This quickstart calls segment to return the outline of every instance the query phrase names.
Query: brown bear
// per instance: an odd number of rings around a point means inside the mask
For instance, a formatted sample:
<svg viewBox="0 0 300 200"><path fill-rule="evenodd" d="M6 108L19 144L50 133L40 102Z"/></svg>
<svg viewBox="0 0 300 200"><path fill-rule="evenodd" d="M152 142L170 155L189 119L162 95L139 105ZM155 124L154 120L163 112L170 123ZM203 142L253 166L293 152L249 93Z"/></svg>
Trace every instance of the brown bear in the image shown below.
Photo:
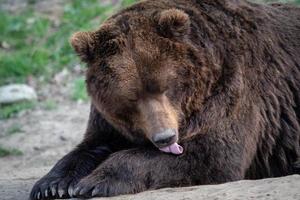
<svg viewBox="0 0 300 200"><path fill-rule="evenodd" d="M300 172L300 8L278 4L261 5L240 0L145 0L119 12L110 18L96 31L75 33L70 42L80 57L87 65L86 80L87 89L92 101L89 122L83 141L71 152L61 159L52 170L35 184L30 195L31 200L75 197L84 198L136 193L150 189L208 184L214 184L243 179L253 179L283 176Z"/></svg>

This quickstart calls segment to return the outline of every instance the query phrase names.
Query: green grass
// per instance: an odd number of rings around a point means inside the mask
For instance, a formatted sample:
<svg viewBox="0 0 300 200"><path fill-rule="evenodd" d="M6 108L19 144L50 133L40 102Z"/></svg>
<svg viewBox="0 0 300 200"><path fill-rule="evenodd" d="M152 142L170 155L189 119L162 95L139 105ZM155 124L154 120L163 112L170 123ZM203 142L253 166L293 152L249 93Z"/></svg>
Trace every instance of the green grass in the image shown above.
<svg viewBox="0 0 300 200"><path fill-rule="evenodd" d="M122 7L127 7L131 5L137 1L135 0L123 0L121 4L122 4Z"/></svg>
<svg viewBox="0 0 300 200"><path fill-rule="evenodd" d="M42 17L35 16L30 9L19 16L9 15L8 13L2 12L0 14L1 21L0 22L0 30L2 30L0 37L0 41L8 44L10 49L0 49L0 75L2 78L0 83L6 80L9 80L17 82L23 82L30 75L35 75L43 73L46 73L47 61L49 59L50 51L44 47L44 49L41 45L38 49L38 44L41 38L45 36L49 29L50 21Z"/></svg>
<svg viewBox="0 0 300 200"><path fill-rule="evenodd" d="M0 48L0 85L12 82L25 83L27 76L43 76L46 81L50 79L54 73L58 72L65 67L70 68L79 62L79 60L69 45L69 39L72 34L77 31L96 29L101 23L105 19L118 9L119 5L113 6L109 4L101 4L99 0L90 0L88 1L76 0L66 2L63 9L63 14L59 19L59 24L58 26L46 16L39 13L32 8L35 1L30 1L31 4L24 10L20 12L12 14L0 9L0 44L6 48ZM135 0L123 0L121 6L127 6L133 3Z"/></svg>
<svg viewBox="0 0 300 200"><path fill-rule="evenodd" d="M46 110L53 110L57 108L57 104L54 100L50 99L47 100L43 102L42 101L41 107Z"/></svg>
<svg viewBox="0 0 300 200"><path fill-rule="evenodd" d="M268 3L274 2L289 3L300 4L300 0L249 0L251 1L263 3L263 2Z"/></svg>
<svg viewBox="0 0 300 200"><path fill-rule="evenodd" d="M14 148L12 149L5 148L1 146L0 147L0 157L15 156L19 156L23 155L23 152L19 150Z"/></svg>
<svg viewBox="0 0 300 200"><path fill-rule="evenodd" d="M32 109L35 107L36 103L37 102L20 102L22 103L18 103L10 105L0 105L0 119L6 119L11 117L22 111Z"/></svg>
<svg viewBox="0 0 300 200"><path fill-rule="evenodd" d="M19 113L19 112L32 109L36 107L43 108L41 109L48 110L53 110L57 108L57 103L53 100L49 99L44 101L39 103L39 102L34 101L28 102L30 101L21 102L13 104L5 105L0 105L0 119L7 119L13 117ZM16 124L9 128L8 132L19 132L21 131L19 126ZM86 91L82 91L82 89L77 86L77 87L81 93L85 92ZM84 94L79 94L81 95L79 99L81 99L81 97L84 97ZM82 100L86 100L87 99L87 95L86 94L86 98L82 98Z"/></svg>
<svg viewBox="0 0 300 200"><path fill-rule="evenodd" d="M20 124L16 123L12 125L7 129L6 133L7 131L7 135L11 135L22 132L22 126Z"/></svg>
<svg viewBox="0 0 300 200"><path fill-rule="evenodd" d="M86 91L85 82L84 78L79 78L75 80L73 84L72 96L72 100L77 101L86 101L88 100L88 96Z"/></svg>

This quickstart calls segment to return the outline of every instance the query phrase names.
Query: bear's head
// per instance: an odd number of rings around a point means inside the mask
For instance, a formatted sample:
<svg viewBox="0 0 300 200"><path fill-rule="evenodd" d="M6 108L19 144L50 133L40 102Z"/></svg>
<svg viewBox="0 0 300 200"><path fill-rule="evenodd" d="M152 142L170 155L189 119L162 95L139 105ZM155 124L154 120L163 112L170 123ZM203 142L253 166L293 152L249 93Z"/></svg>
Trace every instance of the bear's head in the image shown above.
<svg viewBox="0 0 300 200"><path fill-rule="evenodd" d="M154 9L138 11L134 9L128 9L116 15L104 22L98 30L93 32L79 32L74 34L71 39L71 44L83 62L87 63L86 82L88 92L96 108L108 122L130 139L137 143L152 142L156 147L161 148L176 143L179 138L179 130L185 120L187 114L192 115L191 107L196 108L202 97L198 92L204 93L205 87L200 84L201 77L207 68L203 66L205 61L198 59L200 53L190 43L188 37L190 30L190 18L184 11L177 9L170 9L160 10ZM191 87L197 87L197 95ZM193 97L198 98L196 102Z"/></svg>

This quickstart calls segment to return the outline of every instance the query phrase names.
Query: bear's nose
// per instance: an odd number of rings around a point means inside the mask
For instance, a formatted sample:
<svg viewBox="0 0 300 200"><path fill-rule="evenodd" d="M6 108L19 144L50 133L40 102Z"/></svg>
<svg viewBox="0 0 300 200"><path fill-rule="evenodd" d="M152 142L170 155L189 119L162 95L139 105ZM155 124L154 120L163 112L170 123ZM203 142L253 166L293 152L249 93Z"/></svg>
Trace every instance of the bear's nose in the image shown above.
<svg viewBox="0 0 300 200"><path fill-rule="evenodd" d="M155 134L152 139L156 146L157 145L159 147L164 147L173 143L177 141L175 141L176 139L176 131L173 129L166 129L165 131Z"/></svg>

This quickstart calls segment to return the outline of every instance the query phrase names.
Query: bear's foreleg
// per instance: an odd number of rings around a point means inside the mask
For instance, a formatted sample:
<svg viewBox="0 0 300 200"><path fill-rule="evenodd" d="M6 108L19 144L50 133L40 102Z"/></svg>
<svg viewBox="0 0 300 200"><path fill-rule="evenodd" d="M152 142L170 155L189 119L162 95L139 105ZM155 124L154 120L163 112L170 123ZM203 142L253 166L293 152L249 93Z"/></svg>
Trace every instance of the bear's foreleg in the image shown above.
<svg viewBox="0 0 300 200"><path fill-rule="evenodd" d="M73 197L79 197L88 198L98 196L111 196L141 192L150 189L156 189L166 187L173 187L188 186L200 184L209 184L220 183L242 179L244 176L242 157L244 152L241 144L233 141L231 139L218 136L218 134L207 134L205 135L199 135L197 139L194 138L180 143L184 146L185 152L179 156L163 153L156 149L133 149L117 152L113 154L89 175L81 180L75 187Z"/></svg>

